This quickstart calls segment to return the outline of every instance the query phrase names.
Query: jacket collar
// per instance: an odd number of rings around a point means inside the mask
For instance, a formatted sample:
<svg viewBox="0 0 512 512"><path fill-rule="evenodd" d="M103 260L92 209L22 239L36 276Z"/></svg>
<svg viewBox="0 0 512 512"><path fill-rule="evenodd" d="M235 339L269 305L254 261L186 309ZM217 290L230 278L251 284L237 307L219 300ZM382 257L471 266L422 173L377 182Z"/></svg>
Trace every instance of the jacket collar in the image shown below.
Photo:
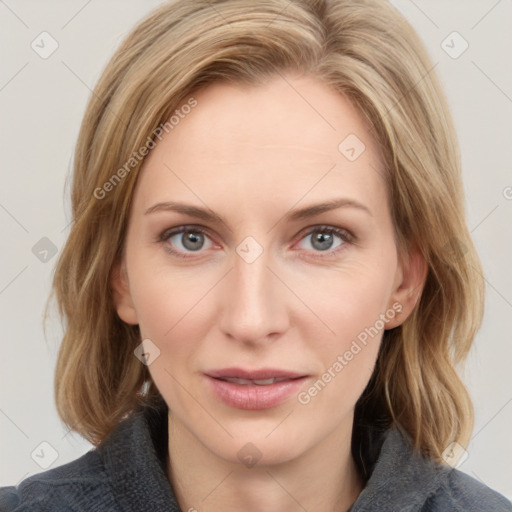
<svg viewBox="0 0 512 512"><path fill-rule="evenodd" d="M427 499L437 491L446 475L451 469L423 456L413 448L409 437L396 428L391 428L384 434L377 460L369 462L373 465L373 470L363 490L351 508L349 512L367 512L371 510L377 510L381 512L409 512L421 510Z"/></svg>
<svg viewBox="0 0 512 512"><path fill-rule="evenodd" d="M148 407L140 408L129 418L118 425L97 449L103 459L107 473L110 477L113 493L122 510L126 512L141 512L145 511L158 512L181 512L166 473L165 458L167 451L167 408L164 403L157 407Z"/></svg>
<svg viewBox="0 0 512 512"><path fill-rule="evenodd" d="M167 443L167 406L163 401L157 406L140 408L129 418L118 425L97 449L104 462L117 501L123 511L181 512L167 476L166 465ZM390 429L382 434L374 435L368 431L365 438L372 441L366 443L363 463L371 469L371 474L363 490L349 512L368 512L375 509L381 512L409 512L421 509L426 500L438 489L450 468L442 466L416 452L407 436L397 429Z"/></svg>

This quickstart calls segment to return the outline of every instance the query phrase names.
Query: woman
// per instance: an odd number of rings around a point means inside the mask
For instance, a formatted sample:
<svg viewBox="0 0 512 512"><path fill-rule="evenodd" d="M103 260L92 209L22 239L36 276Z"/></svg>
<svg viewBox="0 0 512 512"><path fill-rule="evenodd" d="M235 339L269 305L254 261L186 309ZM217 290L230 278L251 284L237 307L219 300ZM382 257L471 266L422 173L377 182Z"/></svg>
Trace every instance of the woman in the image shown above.
<svg viewBox="0 0 512 512"><path fill-rule="evenodd" d="M66 328L56 371L56 399L60 415L67 425L97 446L73 462L32 477L1 492L2 510L201 511L239 510L380 511L512 511L507 499L454 468L472 431L472 403L454 368L467 354L482 318L483 290L479 261L465 224L460 167L451 120L431 64L416 34L394 8L382 1L274 0L265 2L184 0L163 5L133 30L107 66L88 105L76 148L72 196L74 223L55 272L54 290Z"/></svg>

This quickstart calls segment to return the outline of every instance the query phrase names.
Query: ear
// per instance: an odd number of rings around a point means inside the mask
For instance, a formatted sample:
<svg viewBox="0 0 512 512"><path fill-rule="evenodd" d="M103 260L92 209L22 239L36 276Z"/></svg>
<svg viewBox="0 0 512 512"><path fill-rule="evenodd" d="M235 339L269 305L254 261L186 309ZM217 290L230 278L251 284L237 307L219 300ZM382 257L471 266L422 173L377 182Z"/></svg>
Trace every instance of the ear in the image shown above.
<svg viewBox="0 0 512 512"><path fill-rule="evenodd" d="M136 325L139 323L134 305L132 301L126 269L124 263L116 263L113 268L111 274L110 282L113 293L114 306L119 317L125 322L129 324Z"/></svg>
<svg viewBox="0 0 512 512"><path fill-rule="evenodd" d="M428 269L428 265L418 249L414 247L399 263L397 270L394 286L394 290L389 303L388 307L397 311L396 315L385 323L385 329L391 329L400 325L410 316L421 297L426 279Z"/></svg>

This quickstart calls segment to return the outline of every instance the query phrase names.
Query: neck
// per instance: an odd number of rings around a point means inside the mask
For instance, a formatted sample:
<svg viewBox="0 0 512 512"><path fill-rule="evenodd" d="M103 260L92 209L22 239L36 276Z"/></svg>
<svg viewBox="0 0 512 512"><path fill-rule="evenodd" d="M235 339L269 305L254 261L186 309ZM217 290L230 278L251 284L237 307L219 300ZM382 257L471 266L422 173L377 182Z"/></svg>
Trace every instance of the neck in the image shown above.
<svg viewBox="0 0 512 512"><path fill-rule="evenodd" d="M302 512L309 509L318 512L342 512L348 510L362 489L363 483L351 455L351 427L343 432L336 431L298 457L284 462L250 467L221 458L206 447L183 425L175 418L169 415L169 447L168 476L181 509L185 511L217 512L221 510L227 512L243 510L247 512L259 512L271 510L280 510L284 512Z"/></svg>

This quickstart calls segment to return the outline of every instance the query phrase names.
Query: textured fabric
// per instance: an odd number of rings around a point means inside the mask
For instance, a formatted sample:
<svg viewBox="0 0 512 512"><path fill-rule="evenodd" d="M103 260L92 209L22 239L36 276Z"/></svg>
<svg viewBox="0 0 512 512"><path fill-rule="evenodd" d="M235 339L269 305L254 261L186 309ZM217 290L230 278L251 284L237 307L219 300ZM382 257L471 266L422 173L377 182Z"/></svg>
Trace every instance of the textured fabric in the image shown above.
<svg viewBox="0 0 512 512"><path fill-rule="evenodd" d="M121 423L100 446L72 462L27 478L17 486L0 488L0 512L7 512L101 512L181 512L166 474L167 435L167 409L164 404L158 409L145 408L138 411ZM365 453L373 453L376 460L365 460L365 465L373 469L365 487L349 512L512 512L512 504L502 496L464 473L435 463L414 453L407 438L393 428L378 438L378 445Z"/></svg>

